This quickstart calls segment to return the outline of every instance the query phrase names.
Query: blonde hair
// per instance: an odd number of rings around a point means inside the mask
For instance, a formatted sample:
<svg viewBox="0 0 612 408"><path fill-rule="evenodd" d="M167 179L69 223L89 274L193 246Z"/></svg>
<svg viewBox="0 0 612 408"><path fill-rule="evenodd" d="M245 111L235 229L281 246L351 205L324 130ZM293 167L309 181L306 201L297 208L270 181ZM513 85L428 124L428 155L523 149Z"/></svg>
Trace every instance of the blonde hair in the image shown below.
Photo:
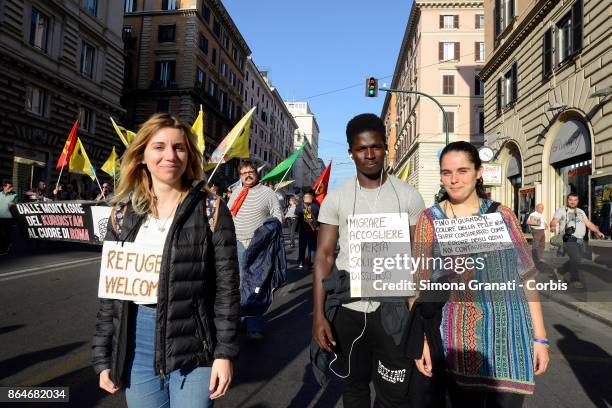
<svg viewBox="0 0 612 408"><path fill-rule="evenodd" d="M147 121L143 123L134 139L129 145L122 158L119 176L119 182L114 196L111 202L115 204L126 200L131 196L130 201L135 212L140 215L149 213L156 214L156 203L157 199L153 191L151 175L146 165L142 164L145 148L153 136L162 129L171 128L180 130L184 134L187 153L187 167L182 176L181 182L183 191L187 190L193 180L198 180L202 178L202 155L197 146L190 126L171 114L159 113L150 117Z"/></svg>

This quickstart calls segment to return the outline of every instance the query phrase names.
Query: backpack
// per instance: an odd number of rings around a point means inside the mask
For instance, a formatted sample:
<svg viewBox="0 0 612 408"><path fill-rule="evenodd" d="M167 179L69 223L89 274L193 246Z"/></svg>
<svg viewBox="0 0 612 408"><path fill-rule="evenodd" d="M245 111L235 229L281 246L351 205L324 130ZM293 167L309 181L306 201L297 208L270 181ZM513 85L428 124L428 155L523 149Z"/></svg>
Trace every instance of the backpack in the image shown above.
<svg viewBox="0 0 612 408"><path fill-rule="evenodd" d="M214 194L208 193L204 200L205 215L206 217L213 234L217 225L220 201L220 198ZM121 234L123 222L128 206L126 202L121 202L112 209L110 219L111 217L111 228L118 238Z"/></svg>

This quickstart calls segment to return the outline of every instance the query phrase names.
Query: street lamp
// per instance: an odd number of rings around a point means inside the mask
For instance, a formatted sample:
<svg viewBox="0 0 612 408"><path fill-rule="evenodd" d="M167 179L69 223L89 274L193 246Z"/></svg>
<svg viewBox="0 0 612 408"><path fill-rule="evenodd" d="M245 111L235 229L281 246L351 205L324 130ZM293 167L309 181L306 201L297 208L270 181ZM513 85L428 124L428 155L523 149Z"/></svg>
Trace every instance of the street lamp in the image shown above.
<svg viewBox="0 0 612 408"><path fill-rule="evenodd" d="M446 112L442 106L437 100L437 99L430 95L419 91L396 89L383 87L378 90L389 92L405 93L412 94L420 95L425 97L433 101L439 107L443 114L444 125L445 131L445 145L448 145L449 141L448 120Z"/></svg>

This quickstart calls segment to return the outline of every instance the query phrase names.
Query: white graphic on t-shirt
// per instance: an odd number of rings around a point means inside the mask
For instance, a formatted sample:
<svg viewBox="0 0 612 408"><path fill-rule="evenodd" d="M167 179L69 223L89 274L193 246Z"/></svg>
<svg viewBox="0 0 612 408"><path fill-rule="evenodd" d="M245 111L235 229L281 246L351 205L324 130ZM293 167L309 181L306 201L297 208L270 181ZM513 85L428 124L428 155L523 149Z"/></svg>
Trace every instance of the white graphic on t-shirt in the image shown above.
<svg viewBox="0 0 612 408"><path fill-rule="evenodd" d="M383 380L393 383L397 383L398 382L403 383L405 378L406 369L396 370L391 370L387 368L378 360L378 372Z"/></svg>

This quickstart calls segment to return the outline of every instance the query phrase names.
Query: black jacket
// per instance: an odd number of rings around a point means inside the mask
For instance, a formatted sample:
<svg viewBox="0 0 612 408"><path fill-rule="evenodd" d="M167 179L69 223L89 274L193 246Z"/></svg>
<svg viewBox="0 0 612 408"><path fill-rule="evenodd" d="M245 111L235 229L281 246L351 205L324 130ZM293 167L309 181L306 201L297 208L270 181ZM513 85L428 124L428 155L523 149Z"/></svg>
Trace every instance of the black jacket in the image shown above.
<svg viewBox="0 0 612 408"><path fill-rule="evenodd" d="M235 231L231 215L225 204L219 203L215 232L211 232L206 215L206 193L201 190L203 181L195 185L177 209L164 246L158 289L157 315L154 365L156 372L163 376L177 369L210 365L215 358L236 359L238 352L238 337L240 294ZM96 373L111 368L110 378L116 385L124 379L128 336L133 336L128 323L135 304L128 301L101 299L92 343L93 365ZM118 235L112 230L117 218L109 220L106 239L130 242L134 240L144 218L137 215L128 204L124 213L120 203L113 213L123 214Z"/></svg>

